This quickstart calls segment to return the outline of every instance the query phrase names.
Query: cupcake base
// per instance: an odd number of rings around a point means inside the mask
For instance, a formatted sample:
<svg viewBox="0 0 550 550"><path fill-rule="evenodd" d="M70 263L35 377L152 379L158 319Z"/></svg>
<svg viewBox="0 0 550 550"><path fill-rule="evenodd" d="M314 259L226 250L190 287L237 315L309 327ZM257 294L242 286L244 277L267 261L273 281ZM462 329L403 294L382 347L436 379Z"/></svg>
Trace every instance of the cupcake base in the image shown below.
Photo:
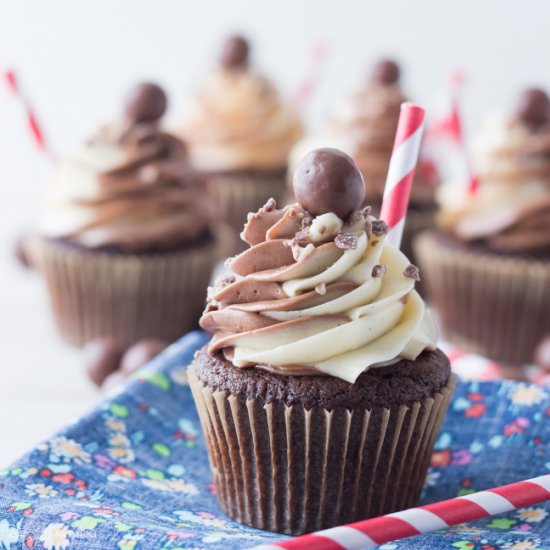
<svg viewBox="0 0 550 550"><path fill-rule="evenodd" d="M550 333L550 260L542 261L493 253L488 250L466 246L441 233L427 232L419 237L415 243L415 249L430 298L437 310L447 339L460 347L503 363L517 366L531 362L535 347L546 334Z"/></svg>
<svg viewBox="0 0 550 550"><path fill-rule="evenodd" d="M61 336L70 344L80 346L97 337L111 336L122 345L130 345L141 339L154 338L172 341L196 326L204 304L204 298L211 271L219 255L219 241L212 236L206 236L195 243L178 250L145 254L125 254L114 251L94 251L66 243L36 236L29 242L33 263L45 276L55 320Z"/></svg>
<svg viewBox="0 0 550 550"><path fill-rule="evenodd" d="M209 357L203 349L189 370L189 380L206 438L220 505L225 513L240 522L261 529L296 535L407 508L417 503L424 481L435 439L447 408L455 382L446 357L440 352L424 352L416 362L404 361L364 373L355 385L327 376L284 377L252 369L237 369L223 359Z"/></svg>

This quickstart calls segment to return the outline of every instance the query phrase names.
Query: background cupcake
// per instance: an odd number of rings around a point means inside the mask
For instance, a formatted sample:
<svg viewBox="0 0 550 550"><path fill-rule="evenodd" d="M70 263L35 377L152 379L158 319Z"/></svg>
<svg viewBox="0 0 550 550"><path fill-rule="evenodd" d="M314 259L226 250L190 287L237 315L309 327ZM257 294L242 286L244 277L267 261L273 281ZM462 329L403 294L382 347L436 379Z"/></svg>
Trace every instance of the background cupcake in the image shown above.
<svg viewBox="0 0 550 550"><path fill-rule="evenodd" d="M297 534L398 510L417 503L435 439L454 385L447 358L436 347L435 326L414 286L419 272L400 251L384 243L388 227L361 208L364 192L362 177L350 157L333 149L318 149L307 156L296 171L295 188L299 203L277 210L273 200L249 218L242 235L250 247L227 264L233 274L210 290L208 305L200 325L214 334L210 344L198 353L188 375L207 441L221 507L230 517L262 529Z"/></svg>
<svg viewBox="0 0 550 550"><path fill-rule="evenodd" d="M125 346L146 337L156 337L171 341L193 326L201 310L200 297L206 288L210 273L218 253L218 244L214 231L215 207L202 181L190 170L184 143L160 129L159 121L166 109L166 95L157 85L146 83L135 87L129 96L124 119L103 127L71 158L56 166L49 190L49 199L39 226L39 233L32 241L33 261L45 276L55 317L62 336L72 344L81 345L98 336L111 336Z"/></svg>
<svg viewBox="0 0 550 550"><path fill-rule="evenodd" d="M328 145L340 148L346 152L354 159L364 178L366 191L364 204L372 206L374 215L378 214L381 204L400 111L401 104L407 100L400 83L400 67L394 60L382 59L375 64L367 83L357 89L333 111L327 122L324 138L313 138L297 145L292 154L292 158L295 163L299 162L304 154L311 149L312 141L319 140L317 146ZM410 202L402 248L405 254L414 260L412 253L412 236L425 229L433 227L436 206L435 201L436 177L420 160L416 173L414 184L412 188Z"/></svg>
<svg viewBox="0 0 550 550"><path fill-rule="evenodd" d="M190 105L181 128L181 134L188 144L191 163L207 177L209 188L220 204L222 216L237 232L241 232L246 213L254 211L270 197L278 199L284 194L288 152L292 146L302 135L302 127L294 111L282 101L272 83L249 67L249 44L243 37L234 36L227 40L222 50L219 65L207 76L194 102Z"/></svg>
<svg viewBox="0 0 550 550"><path fill-rule="evenodd" d="M439 311L448 338L468 348L495 359L514 364L530 363L535 346L550 329L550 186L550 102L544 90L532 89L522 93L514 115L493 117L487 121L475 143L472 157L474 171L479 180L479 187L472 193L463 182L445 184L440 190L441 211L439 217L441 232L424 235L418 242L417 252L433 299Z"/></svg>

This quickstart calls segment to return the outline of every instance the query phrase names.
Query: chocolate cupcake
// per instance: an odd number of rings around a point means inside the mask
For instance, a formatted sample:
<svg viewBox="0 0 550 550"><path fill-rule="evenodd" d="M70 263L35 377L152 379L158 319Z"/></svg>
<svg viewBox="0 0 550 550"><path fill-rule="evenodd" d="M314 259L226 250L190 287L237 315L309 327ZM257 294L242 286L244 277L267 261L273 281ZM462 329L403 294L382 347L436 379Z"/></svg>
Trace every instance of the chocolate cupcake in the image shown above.
<svg viewBox="0 0 550 550"><path fill-rule="evenodd" d="M372 207L374 216L378 214L380 209L400 111L401 104L407 100L400 83L401 68L394 60L382 59L375 64L367 81L335 108L328 120L323 137L306 139L294 148L291 157L291 165L300 162L304 154L311 149L313 142L315 147L328 146L340 148L352 157L363 175L366 190L364 203ZM410 200L402 246L403 252L414 262L412 247L412 239L417 233L433 227L436 208L435 197L437 177L421 159L418 164Z"/></svg>
<svg viewBox="0 0 550 550"><path fill-rule="evenodd" d="M487 121L474 145L473 160L474 171L479 179L479 188L470 194L466 183L453 181L442 186L439 193L441 208L439 219L440 231L428 233L418 240L416 251L432 298L440 314L447 338L467 349L511 365L529 364L538 341L550 330L550 181L550 100L544 91L532 89L522 93L514 115L506 117L493 117Z"/></svg>
<svg viewBox="0 0 550 550"><path fill-rule="evenodd" d="M350 157L335 149L319 149L310 153L296 169L295 190L299 203L278 210L273 199L248 219L242 237L250 248L228 261L228 268L235 274L210 289L208 303L200 325L214 334L208 346L198 352L189 370L189 379L205 435L221 507L230 516L253 527L291 534L299 534L406 508L418 501L433 446L454 386L448 359L437 349L435 328L428 310L414 288L419 272L400 251L385 243L386 225L372 216L369 208L361 210L364 193L363 179Z"/></svg>
<svg viewBox="0 0 550 550"><path fill-rule="evenodd" d="M160 338L171 341L196 324L202 308L199 297L206 289L211 270L219 254L219 245L214 226L216 208L203 182L189 166L185 146L180 140L161 129L160 120L166 109L167 100L163 90L154 84L144 83L132 90L123 120L101 128L73 157L60 163L55 169L46 206L31 247L33 262L45 276L56 321L63 339L80 346L97 337L112 337L121 344L128 345L144 338Z"/></svg>
<svg viewBox="0 0 550 550"><path fill-rule="evenodd" d="M207 76L198 95L188 108L180 133L188 144L191 163L207 177L209 188L220 204L222 216L235 230L236 236L241 231L246 214L250 211L254 211L270 197L280 198L285 190L287 159L291 147L302 136L303 130L295 112L282 101L271 82L250 68L248 43L243 37L233 36L226 41L220 57L219 66Z"/></svg>

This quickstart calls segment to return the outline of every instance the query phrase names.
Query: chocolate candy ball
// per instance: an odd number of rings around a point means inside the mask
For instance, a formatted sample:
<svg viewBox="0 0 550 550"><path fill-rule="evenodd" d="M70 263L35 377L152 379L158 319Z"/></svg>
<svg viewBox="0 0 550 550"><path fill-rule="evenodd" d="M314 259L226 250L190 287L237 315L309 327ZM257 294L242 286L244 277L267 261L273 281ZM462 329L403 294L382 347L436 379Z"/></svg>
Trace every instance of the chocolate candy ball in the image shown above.
<svg viewBox="0 0 550 550"><path fill-rule="evenodd" d="M83 349L86 372L91 380L98 386L102 385L105 379L119 368L122 357L124 352L124 348L111 338L106 337L93 340L87 343Z"/></svg>
<svg viewBox="0 0 550 550"><path fill-rule="evenodd" d="M167 106L167 97L163 89L153 83L141 83L133 88L128 95L126 102L126 116L133 122L153 122L162 117L166 110Z"/></svg>
<svg viewBox="0 0 550 550"><path fill-rule="evenodd" d="M371 81L379 84L386 85L394 84L399 80L400 74L400 69L397 63L388 59L384 59L377 62L373 68L371 75Z"/></svg>
<svg viewBox="0 0 550 550"><path fill-rule="evenodd" d="M516 111L519 118L527 125L533 127L539 127L550 121L550 100L546 92L540 89L532 88L524 91L520 97Z"/></svg>
<svg viewBox="0 0 550 550"><path fill-rule="evenodd" d="M535 350L534 359L535 364L542 370L550 373L550 335L545 336Z"/></svg>
<svg viewBox="0 0 550 550"><path fill-rule="evenodd" d="M355 163L351 157L339 150L331 148L319 148L308 153L298 165L294 174L293 182L295 195L301 206L310 213L316 216L331 212L344 220L354 211L360 208L364 200L365 190L363 178Z"/></svg>
<svg viewBox="0 0 550 550"><path fill-rule="evenodd" d="M228 38L222 50L220 60L223 67L230 69L237 69L246 67L248 65L249 49L249 45L246 39L241 36L233 36Z"/></svg>
<svg viewBox="0 0 550 550"><path fill-rule="evenodd" d="M127 350L122 359L120 368L123 373L130 374L143 367L146 363L165 349L169 345L166 341L155 339L146 339L140 341L133 345Z"/></svg>

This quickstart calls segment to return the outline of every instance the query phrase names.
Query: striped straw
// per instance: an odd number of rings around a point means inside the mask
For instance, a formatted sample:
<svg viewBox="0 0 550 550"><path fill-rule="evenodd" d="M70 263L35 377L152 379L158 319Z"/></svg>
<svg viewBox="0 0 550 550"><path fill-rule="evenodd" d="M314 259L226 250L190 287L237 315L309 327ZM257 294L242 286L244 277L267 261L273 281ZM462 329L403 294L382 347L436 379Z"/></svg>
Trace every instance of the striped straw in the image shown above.
<svg viewBox="0 0 550 550"><path fill-rule="evenodd" d="M402 103L392 155L390 161L383 198L380 218L386 222L389 228L389 232L386 241L399 248L403 233L411 189L418 158L424 125L425 110L420 107L410 103Z"/></svg>
<svg viewBox="0 0 550 550"><path fill-rule="evenodd" d="M14 71L12 70L7 70L4 74L4 78L8 86L18 99L23 106L26 116L28 126L34 141L37 145L44 153L49 154L43 133L41 129L36 116L27 98L22 89Z"/></svg>
<svg viewBox="0 0 550 550"><path fill-rule="evenodd" d="M400 539L425 533L470 521L492 516L519 508L536 504L550 499L550 473L539 477L415 508L309 534L276 543L257 546L254 550L305 550L313 548L317 550L361 550Z"/></svg>

